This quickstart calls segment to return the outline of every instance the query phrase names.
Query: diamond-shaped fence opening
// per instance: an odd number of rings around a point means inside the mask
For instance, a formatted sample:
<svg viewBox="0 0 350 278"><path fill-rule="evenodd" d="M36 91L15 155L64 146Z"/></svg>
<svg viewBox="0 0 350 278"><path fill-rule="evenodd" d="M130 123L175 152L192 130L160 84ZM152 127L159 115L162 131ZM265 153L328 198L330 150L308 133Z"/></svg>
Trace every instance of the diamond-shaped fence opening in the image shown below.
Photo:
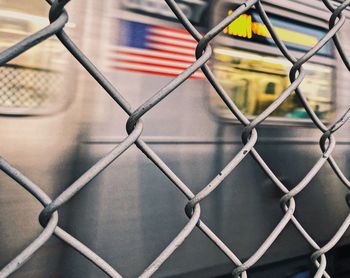
<svg viewBox="0 0 350 278"><path fill-rule="evenodd" d="M43 29L27 37L22 41L0 53L0 108L5 107L16 109L45 106L51 95L59 94L60 87L54 84L61 83L55 72L24 68L8 65L9 61L36 45L55 35L74 57L129 116L126 126L128 135L106 155L57 196L51 198L36 184L30 180L30 173L23 174L3 158L0 159L0 169L24 188L44 206L38 221L43 227L42 233L5 266L0 270L0 277L7 277L21 267L54 235L84 256L108 275L112 277L122 277L121 273L87 246L82 243L59 226L59 208L63 206L94 178L132 146L136 145L159 169L159 175L165 175L183 194L188 200L185 211L189 221L168 245L139 276L151 277L183 243L194 229L199 229L210 240L231 260L234 277L247 277L247 270L254 266L275 242L288 223L292 223L314 251L310 255L316 269L314 277L328 277L326 255L340 240L350 225L350 214L343 222L330 239L321 246L311 237L294 215L297 204L295 197L302 192L325 164L329 163L339 181L349 188L350 183L332 156L336 143L335 134L347 121L350 115L350 107L337 121L326 126L314 111L307 99L299 88L306 76L302 66L313 57L328 41L333 40L345 66L350 69L347 56L337 35L346 19L342 13L350 4L350 0L344 1L336 6L327 0L322 0L330 13L329 30L315 45L300 58L295 58L277 34L264 9L264 1L254 0L247 0L204 35L194 27L174 0L164 0L178 20L198 43L196 49L196 61L190 66L137 108L132 108L122 95L81 51L64 31L65 26L68 21L68 15L64 7L70 0L47 0L51 7L49 17L51 23ZM190 189L166 164L141 137L143 128L142 117L166 98L191 77L200 68L223 103L241 124L243 128L241 149L233 156L231 161L221 170L213 180L203 186L199 192L193 193ZM254 7L270 33L275 44L292 66L289 73L290 85L281 93L277 99L251 121L238 108L217 80L208 65L213 53L210 43L217 36L233 21ZM226 245L201 219L201 202L211 194L244 159L250 154L259 166L281 192L284 196L280 200L283 216L268 236L244 262L235 255L234 247ZM320 155L312 168L307 171L302 179L289 190L265 162L254 146L260 138L256 128L291 96L294 91L313 123L323 134L320 139Z"/></svg>

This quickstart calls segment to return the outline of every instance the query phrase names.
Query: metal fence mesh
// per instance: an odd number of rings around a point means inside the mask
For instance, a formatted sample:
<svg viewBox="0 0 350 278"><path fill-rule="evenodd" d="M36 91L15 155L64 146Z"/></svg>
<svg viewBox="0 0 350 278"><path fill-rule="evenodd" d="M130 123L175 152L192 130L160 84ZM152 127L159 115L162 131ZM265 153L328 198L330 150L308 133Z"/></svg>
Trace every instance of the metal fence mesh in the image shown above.
<svg viewBox="0 0 350 278"><path fill-rule="evenodd" d="M293 57L282 41L277 36L260 0L248 0L203 36L199 33L182 12L174 0L165 0L169 7L187 30L198 42L196 50L196 61L183 72L136 109L132 108L119 92L87 58L64 31L64 27L68 20L68 15L64 8L69 0L47 0L51 7L49 17L51 23L43 29L4 51L0 55L0 65L2 66L28 49L55 34L66 48L129 116L126 126L129 135L58 196L52 199L25 175L10 165L4 158L0 158L0 169L16 181L44 206L39 218L44 231L0 271L0 277L6 277L18 269L35 254L38 249L54 235L76 250L111 277L121 277L118 271L78 240L63 230L58 224L58 209L64 205L94 178L134 144L135 144L184 195L188 200L185 212L189 219L185 226L161 253L143 272L140 277L151 277L157 270L180 246L197 226L233 263L233 277L247 277L247 272L266 252L289 223L293 223L303 237L314 250L311 256L317 270L314 277L330 277L326 270L327 263L325 254L337 244L350 225L350 213L333 236L324 246L319 246L293 215L296 205L294 197L302 192L327 161L330 165L336 176L346 187L350 188L350 182L343 173L332 156L336 143L334 135L350 117L350 108L333 124L326 126L313 111L304 95L298 88L305 76L302 65L330 40L334 41L336 48L346 67L350 71L350 64L343 50L337 33L345 22L345 17L341 12L350 4L350 0L347 0L336 6L327 0L322 1L330 12L329 29L326 35L311 49L299 59ZM142 139L143 124L141 118L170 94L200 68L223 102L245 128L242 134L242 148L216 177L199 192L195 193L182 181ZM212 53L210 42L227 26L240 15L254 6L267 27L276 45L292 65L290 72L290 86L264 111L250 122L240 110L239 110L215 78L206 63L210 60ZM226 245L201 219L200 203L214 191L221 183L242 161L249 153L260 167L279 189L284 194L280 201L284 216L266 239L246 261L241 261L234 253L233 248ZM313 123L323 134L320 139L321 156L299 183L289 190L270 169L254 147L258 138L256 127L260 124L295 91Z"/></svg>

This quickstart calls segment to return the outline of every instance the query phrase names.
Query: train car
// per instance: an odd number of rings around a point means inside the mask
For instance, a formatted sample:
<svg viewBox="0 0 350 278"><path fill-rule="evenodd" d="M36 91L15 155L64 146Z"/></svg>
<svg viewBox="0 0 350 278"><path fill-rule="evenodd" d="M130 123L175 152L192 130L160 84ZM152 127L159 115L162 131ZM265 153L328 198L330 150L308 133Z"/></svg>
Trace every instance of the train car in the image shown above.
<svg viewBox="0 0 350 278"><path fill-rule="evenodd" d="M136 277L157 257L189 220L183 211L188 200L137 147L133 146L92 181L60 211L60 225L107 261L125 277ZM59 75L68 82L61 106L26 114L18 110L2 114L2 155L44 188L53 198L127 136L125 128L128 116L84 70L66 56L62 56L61 63L55 60L59 56L48 53L48 68L34 55L34 68ZM85 53L101 70L135 109L195 61L194 52L197 44L177 20L164 2L157 0L73 1L66 7L72 19L68 29ZM199 70L173 93L143 117L144 127L142 138L184 182L196 194L216 176L242 147L241 136L243 126L232 116ZM213 54L209 64L216 77L243 113L252 119L272 103L289 84L288 72L291 66L274 44L256 11L252 9L231 23L212 44ZM283 215L279 202L282 194L249 155L201 205L201 219L243 260L252 255L277 224ZM318 142L321 134L308 118L297 98L293 95L258 128L257 151L288 188L295 186L312 167L321 154ZM314 239L321 244L330 238L349 213L345 198L347 192L327 163L296 200L296 216ZM326 123L332 123L347 107L346 70L333 45L329 43L304 66L307 76L301 87L317 115ZM295 56L299 57L314 45L327 31L330 14L320 1L265 0L264 6L278 33ZM42 208L6 177L2 176L3 192L0 203L3 210L0 233L2 246L0 260L3 265L41 229L35 219ZM199 229L195 230L156 273L155 277L228 277L234 266ZM314 270L309 258L312 249L291 223L286 228L269 250L249 273L250 277L312 277ZM57 240L52 239L22 268L15 273L13 277L104 277L103 273L82 256ZM186 15L202 34L233 11L242 1L178 0L179 4ZM329 271L332 277L348 277L350 273L349 262L349 231L334 251L328 254ZM344 173L349 176L349 133L346 127L338 133L334 156ZM341 35L344 50L350 49L350 38ZM26 62L19 60L16 66L26 67ZM23 91L30 91L29 85L25 82ZM13 23L20 24L20 19L12 18ZM20 8L23 1L15 0ZM10 27L15 31L23 27ZM343 30L350 28L347 22Z"/></svg>

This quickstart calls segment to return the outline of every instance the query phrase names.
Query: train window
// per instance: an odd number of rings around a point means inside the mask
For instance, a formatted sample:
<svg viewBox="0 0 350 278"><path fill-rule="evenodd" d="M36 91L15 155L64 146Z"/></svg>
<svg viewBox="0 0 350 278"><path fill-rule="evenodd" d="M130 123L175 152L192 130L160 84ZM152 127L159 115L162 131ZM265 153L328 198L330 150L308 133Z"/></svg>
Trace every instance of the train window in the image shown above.
<svg viewBox="0 0 350 278"><path fill-rule="evenodd" d="M232 99L245 115L251 118L263 112L290 85L289 74L291 64L283 57L278 57L279 53L269 31L256 10L252 9L240 15L224 29L221 36L216 39L214 49L214 58L211 65L214 73L226 91L231 92L233 85L228 80L237 82L244 77L249 83L245 96L247 97L244 106ZM332 93L335 61L333 44L329 42L320 49L314 57L313 61L309 61L303 66L306 76L299 87L302 93L308 100L316 114L323 120L328 121L333 107ZM304 53L310 49L326 34L327 30L322 19L311 23L306 17L294 18L286 10L267 9L269 18L275 28L277 34L289 50L297 52ZM268 118L268 120L277 121L282 119L289 122L307 122L309 118L298 97L293 92ZM242 1L229 1L223 0L215 10L213 19L214 23L233 12ZM221 107L221 109L212 109L220 119L229 120L235 119L231 112L226 108ZM211 100L214 107L218 102L216 94L212 93ZM229 77L224 80L223 76L235 75L234 79Z"/></svg>
<svg viewBox="0 0 350 278"><path fill-rule="evenodd" d="M235 103L246 116L255 116L261 113L288 87L290 83L288 75L291 65L284 59L278 57L261 55L261 54L244 51L240 51L227 48L217 47L214 50L214 56L213 71L219 81ZM333 67L312 63L307 63L304 67L306 72L306 76L300 87L301 90L308 100L316 114L322 119L327 119L332 109L332 97L331 95ZM308 117L299 100L294 93L270 116L275 119L279 118L302 119L307 119ZM228 109L221 103L218 110L218 114L226 119L233 117ZM215 108L220 102L215 93L211 93L211 102Z"/></svg>
<svg viewBox="0 0 350 278"><path fill-rule="evenodd" d="M68 90L62 89L65 83L62 71L65 62L64 49L55 38L50 38L15 58L0 68L0 115L28 115L51 114L61 110L66 107L69 100ZM10 0L12 1L0 1L0 31L4 38L0 44L0 52L22 40L29 35L36 32L49 24L47 17L49 6L45 1L36 0L30 1Z"/></svg>

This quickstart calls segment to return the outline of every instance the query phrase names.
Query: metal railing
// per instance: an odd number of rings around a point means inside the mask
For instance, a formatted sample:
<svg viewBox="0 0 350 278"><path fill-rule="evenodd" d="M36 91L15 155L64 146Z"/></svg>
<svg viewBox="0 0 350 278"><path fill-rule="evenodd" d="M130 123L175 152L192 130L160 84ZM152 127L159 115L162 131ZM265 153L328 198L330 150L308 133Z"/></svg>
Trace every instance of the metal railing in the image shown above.
<svg viewBox="0 0 350 278"><path fill-rule="evenodd" d="M329 163L338 179L349 189L350 182L341 171L332 155L336 142L334 135L350 117L350 108L333 124L325 126L312 109L304 95L298 88L305 76L302 65L330 40L334 41L336 48L346 67L350 71L350 65L337 34L346 20L342 12L350 4L350 0L346 0L336 7L327 0L322 1L330 12L329 29L325 36L313 47L299 59L294 58L275 31L264 9L263 0L248 0L203 36L199 33L182 12L174 0L165 0L169 7L187 30L198 42L196 50L196 61L184 71L136 109L132 108L122 95L87 58L64 31L64 27L68 20L68 15L64 8L69 0L46 0L51 6L49 17L51 23L43 29L4 51L0 55L0 65L2 66L28 49L55 34L65 47L129 116L126 126L129 135L118 145L102 158L53 200L37 185L22 173L10 165L4 158L0 158L0 169L23 187L44 206L38 220L43 227L42 233L0 271L0 277L6 277L21 267L28 260L54 235L76 250L111 277L121 277L117 270L82 243L64 230L58 224L59 217L58 209L64 205L104 169L135 144L183 194L188 200L185 211L189 219L185 226L162 252L138 277L150 277L181 245L197 226L233 263L233 277L247 277L247 270L254 266L276 240L289 222L293 223L303 237L314 250L311 256L317 270L314 277L330 277L326 270L326 253L337 244L350 225L350 213L333 236L324 246L319 246L298 221L294 215L296 204L294 197L301 193L320 170L325 163ZM242 135L242 148L216 177L198 193L193 193L189 188L141 138L143 128L142 117L169 95L198 69L202 69L207 79L228 108L244 127ZM217 81L206 63L210 60L212 53L210 42L234 20L252 7L256 8L262 20L267 27L276 45L292 65L290 72L290 85L268 108L250 122L239 110ZM260 167L279 189L284 194L280 201L284 215L266 239L247 260L241 261L234 253L201 219L200 203L211 194L249 153ZM313 123L323 134L320 139L320 148L322 152L319 159L299 183L289 191L264 161L255 148L258 136L256 129L274 110L290 96L294 91Z"/></svg>

